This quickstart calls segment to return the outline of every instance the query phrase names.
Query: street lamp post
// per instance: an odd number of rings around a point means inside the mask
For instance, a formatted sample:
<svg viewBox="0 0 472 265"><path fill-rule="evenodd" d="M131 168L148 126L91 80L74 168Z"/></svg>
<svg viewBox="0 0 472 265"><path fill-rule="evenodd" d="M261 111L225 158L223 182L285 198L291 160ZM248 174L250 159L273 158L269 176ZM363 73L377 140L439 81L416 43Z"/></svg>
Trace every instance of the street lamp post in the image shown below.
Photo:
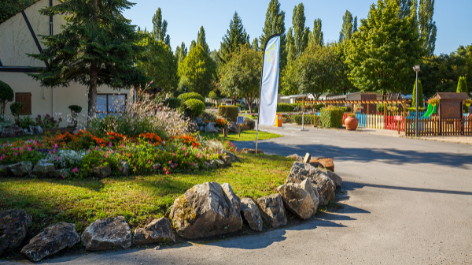
<svg viewBox="0 0 472 265"><path fill-rule="evenodd" d="M418 88L418 74L420 70L420 65L415 65L413 68L413 69L416 73L416 87L415 91L416 95L416 107L415 124L415 136L417 137L419 136L418 119L419 121L418 108Z"/></svg>

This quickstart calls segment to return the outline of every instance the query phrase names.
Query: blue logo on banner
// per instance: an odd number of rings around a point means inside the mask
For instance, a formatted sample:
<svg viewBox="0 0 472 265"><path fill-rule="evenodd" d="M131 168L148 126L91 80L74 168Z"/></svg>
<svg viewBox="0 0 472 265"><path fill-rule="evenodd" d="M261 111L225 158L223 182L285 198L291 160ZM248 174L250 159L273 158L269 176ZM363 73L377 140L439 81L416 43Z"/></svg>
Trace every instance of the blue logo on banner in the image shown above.
<svg viewBox="0 0 472 265"><path fill-rule="evenodd" d="M244 122L244 118L242 117L237 117L237 124L243 124Z"/></svg>

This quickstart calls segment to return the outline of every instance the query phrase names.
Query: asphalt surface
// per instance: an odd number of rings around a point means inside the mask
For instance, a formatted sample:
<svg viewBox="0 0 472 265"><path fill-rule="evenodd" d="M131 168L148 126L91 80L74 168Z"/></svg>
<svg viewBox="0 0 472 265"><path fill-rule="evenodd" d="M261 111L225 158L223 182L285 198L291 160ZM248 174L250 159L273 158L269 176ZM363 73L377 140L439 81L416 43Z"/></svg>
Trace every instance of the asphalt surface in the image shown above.
<svg viewBox="0 0 472 265"><path fill-rule="evenodd" d="M282 155L311 153L312 157L327 156L335 159L335 170L343 179L342 189L347 193L340 198L340 203L345 204L343 208L298 225L287 228L283 227L253 236L245 236L204 244L185 244L159 250L151 249L134 249L122 251L63 257L47 260L43 264L188 264L402 264L472 264L472 147L467 145L381 136L352 132L311 128L306 132L273 128L261 128L264 130L284 134L286 137L258 142L260 147L265 153ZM254 142L236 142L238 148L254 148Z"/></svg>

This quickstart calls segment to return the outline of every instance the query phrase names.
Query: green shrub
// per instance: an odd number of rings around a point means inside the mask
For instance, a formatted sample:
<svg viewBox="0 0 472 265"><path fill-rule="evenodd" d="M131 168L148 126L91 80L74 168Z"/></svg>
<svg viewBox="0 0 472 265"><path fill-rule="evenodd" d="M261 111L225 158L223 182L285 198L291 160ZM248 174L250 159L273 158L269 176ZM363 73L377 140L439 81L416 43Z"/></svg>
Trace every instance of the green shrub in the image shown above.
<svg viewBox="0 0 472 265"><path fill-rule="evenodd" d="M311 124L311 126L314 122L314 115L304 115L304 120L304 124ZM303 116L303 115L293 115L293 120L294 120L296 124L300 125L302 124Z"/></svg>
<svg viewBox="0 0 472 265"><path fill-rule="evenodd" d="M164 105L170 107L168 108L176 109L181 106L181 100L178 98L169 98L165 100Z"/></svg>
<svg viewBox="0 0 472 265"><path fill-rule="evenodd" d="M206 107L205 108L205 104L200 100L192 98L185 101L185 104L187 108L187 112L190 117L197 117L201 115L204 111Z"/></svg>
<svg viewBox="0 0 472 265"><path fill-rule="evenodd" d="M456 92L459 93L464 92L468 94L468 90L466 78L465 76L460 76L459 79L457 88Z"/></svg>
<svg viewBox="0 0 472 265"><path fill-rule="evenodd" d="M296 108L296 104L280 103L278 104L277 105L277 112L291 112Z"/></svg>
<svg viewBox="0 0 472 265"><path fill-rule="evenodd" d="M256 105L254 106L253 107L252 113L258 113L258 106Z"/></svg>
<svg viewBox="0 0 472 265"><path fill-rule="evenodd" d="M23 128L24 129L28 129L29 131L29 126L32 125L36 125L36 123L31 117L27 116L24 117L19 119L19 126Z"/></svg>
<svg viewBox="0 0 472 265"><path fill-rule="evenodd" d="M318 111L324 108L326 106L322 103L317 103L319 104L315 104L315 107L317 111Z"/></svg>
<svg viewBox="0 0 472 265"><path fill-rule="evenodd" d="M346 109L346 108L342 107L340 108L332 107L328 107L330 108L325 108L320 111L320 116L321 126L327 128L338 128L342 127L342 121L343 115Z"/></svg>
<svg viewBox="0 0 472 265"><path fill-rule="evenodd" d="M73 112L77 113L77 114L81 112L82 111L82 107L78 105L70 105L68 108Z"/></svg>
<svg viewBox="0 0 472 265"><path fill-rule="evenodd" d="M19 124L19 116L24 107L24 104L21 102L15 102L10 105L11 114L15 116L15 120L16 124Z"/></svg>
<svg viewBox="0 0 472 265"><path fill-rule="evenodd" d="M254 129L255 125L255 120L252 119L247 117L244 117L243 121L244 121L243 125L245 126L249 126L251 128L249 129Z"/></svg>
<svg viewBox="0 0 472 265"><path fill-rule="evenodd" d="M418 80L418 106L420 107L424 105L423 98L423 91L422 84L420 80ZM415 82L413 87L412 102L412 106L415 107L416 105L416 82Z"/></svg>
<svg viewBox="0 0 472 265"><path fill-rule="evenodd" d="M200 102L205 102L205 100L203 96L198 93L194 92L188 92L190 93L185 93L178 96L178 100L179 99L182 101L180 102L185 102L190 99L196 99L202 101Z"/></svg>
<svg viewBox="0 0 472 265"><path fill-rule="evenodd" d="M0 80L0 114L2 117L3 118L5 111L6 103L9 102L13 101L14 97L14 93L12 89L9 85L4 82Z"/></svg>
<svg viewBox="0 0 472 265"><path fill-rule="evenodd" d="M236 122L238 117L239 111L237 106L219 106L218 111L218 115L223 117L230 121Z"/></svg>
<svg viewBox="0 0 472 265"><path fill-rule="evenodd" d="M406 111L413 112L417 111L416 110L416 108L414 107L413 107L406 108ZM426 111L426 108L422 107L418 107L418 110L421 112ZM403 112L403 110L401 109L398 111Z"/></svg>

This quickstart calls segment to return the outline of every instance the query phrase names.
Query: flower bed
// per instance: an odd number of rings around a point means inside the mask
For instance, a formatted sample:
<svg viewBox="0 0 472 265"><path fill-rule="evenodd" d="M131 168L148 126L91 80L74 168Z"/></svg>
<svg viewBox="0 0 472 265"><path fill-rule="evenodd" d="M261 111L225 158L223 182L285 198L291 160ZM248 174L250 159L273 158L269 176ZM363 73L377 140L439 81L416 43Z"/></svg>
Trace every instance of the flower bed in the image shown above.
<svg viewBox="0 0 472 265"><path fill-rule="evenodd" d="M0 151L0 164L9 165L21 162L30 162L34 165L41 160L47 163L53 163L55 169L66 169L71 174L61 174L62 178L73 177L81 178L94 176L94 169L98 167L109 167L112 175L143 174L155 172L169 174L173 172L192 171L206 168L205 163L219 159L223 150L237 151L230 142L221 142L217 140L210 140L198 139L192 135L185 135L175 136L165 140L155 133L145 133L132 137L128 137L118 133L108 132L102 137L95 136L92 132L81 130L75 134L66 133L53 136L46 136L40 141L34 140L5 143Z"/></svg>

